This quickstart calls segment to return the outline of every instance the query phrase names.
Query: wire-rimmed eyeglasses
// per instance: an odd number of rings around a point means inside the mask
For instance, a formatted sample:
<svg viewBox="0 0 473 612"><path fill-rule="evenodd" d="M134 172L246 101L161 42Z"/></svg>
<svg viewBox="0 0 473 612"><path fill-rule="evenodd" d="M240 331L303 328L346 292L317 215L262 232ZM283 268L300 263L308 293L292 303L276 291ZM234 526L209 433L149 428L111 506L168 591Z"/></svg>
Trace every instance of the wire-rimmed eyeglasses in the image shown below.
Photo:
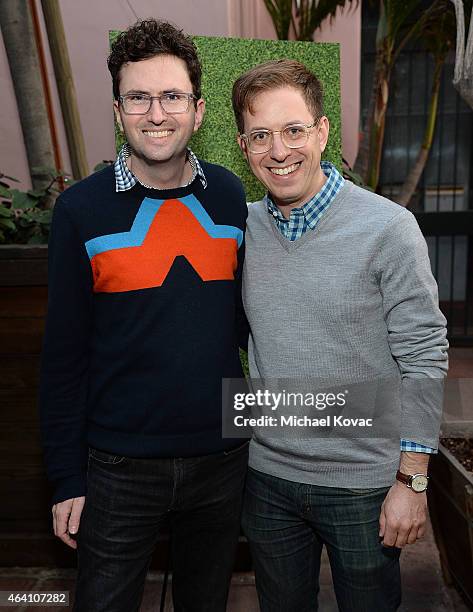
<svg viewBox="0 0 473 612"><path fill-rule="evenodd" d="M273 135L277 133L281 135L282 142L288 147L294 149L303 147L307 143L310 133L310 129L317 126L318 120L311 124L292 124L281 130L275 130L259 129L253 130L248 134L240 134L240 137L244 140L248 147L249 151L256 154L268 152L272 148L273 142Z"/></svg>

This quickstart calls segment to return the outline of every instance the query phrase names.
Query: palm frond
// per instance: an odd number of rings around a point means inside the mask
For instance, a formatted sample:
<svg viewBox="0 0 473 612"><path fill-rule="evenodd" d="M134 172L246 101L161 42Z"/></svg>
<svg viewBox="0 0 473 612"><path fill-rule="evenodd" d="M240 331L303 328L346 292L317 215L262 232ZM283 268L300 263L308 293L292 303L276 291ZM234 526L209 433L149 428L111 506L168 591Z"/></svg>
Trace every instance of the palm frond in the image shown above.
<svg viewBox="0 0 473 612"><path fill-rule="evenodd" d="M292 0L264 0L267 9L272 19L279 40L287 40L289 36L289 29L291 24L292 12Z"/></svg>
<svg viewBox="0 0 473 612"><path fill-rule="evenodd" d="M399 33L401 29L409 18L420 5L420 0L384 0L384 2L387 26L387 35L392 38L395 38Z"/></svg>
<svg viewBox="0 0 473 612"><path fill-rule="evenodd" d="M328 18L334 18L338 9L347 7L358 6L360 0L300 0L299 5L299 9L297 13L299 18L298 23L298 28L296 34L297 40L304 40L308 41L312 40L314 32L319 28L324 20Z"/></svg>
<svg viewBox="0 0 473 612"><path fill-rule="evenodd" d="M423 25L422 29L419 35L422 44L435 58L444 59L450 50L455 48L456 38L456 21L454 5L449 0L442 0Z"/></svg>
<svg viewBox="0 0 473 612"><path fill-rule="evenodd" d="M360 0L264 0L267 9L271 17L279 39L288 39L290 28L292 24L294 30L296 39L301 40L308 41L312 40L315 30L318 29L326 18L333 18L340 7L342 9L348 6L358 6Z"/></svg>

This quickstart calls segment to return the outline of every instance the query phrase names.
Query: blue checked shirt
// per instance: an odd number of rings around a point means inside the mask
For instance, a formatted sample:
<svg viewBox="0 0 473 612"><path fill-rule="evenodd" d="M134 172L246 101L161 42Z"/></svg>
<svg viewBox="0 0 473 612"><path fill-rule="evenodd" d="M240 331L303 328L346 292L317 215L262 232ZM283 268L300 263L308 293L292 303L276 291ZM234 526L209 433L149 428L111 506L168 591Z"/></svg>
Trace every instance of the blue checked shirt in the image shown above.
<svg viewBox="0 0 473 612"><path fill-rule="evenodd" d="M269 194L266 194L265 199L268 211L272 215L277 226L282 235L292 242L301 237L306 231L314 229L326 210L328 209L331 203L344 184L345 180L334 166L328 162L322 160L321 167L327 179L321 190L317 193L306 203L301 207L292 209L290 215L289 220L285 218L279 209L270 198ZM437 450L414 442L402 439L400 443L401 452L421 452L431 454L436 453Z"/></svg>
<svg viewBox="0 0 473 612"><path fill-rule="evenodd" d="M294 241L301 237L307 230L315 228L318 222L333 200L345 182L343 178L334 166L330 162L321 161L321 167L327 179L321 190L312 197L307 203L300 207L292 209L290 215L289 219L286 219L267 193L265 198L269 213L273 216L279 230L289 241Z"/></svg>
<svg viewBox="0 0 473 612"><path fill-rule="evenodd" d="M116 192L126 191L130 189L138 182L148 188L159 189L157 188L148 186L140 181L131 171L126 164L126 160L130 155L131 152L128 143L125 143L121 149L114 164L116 188ZM202 183L204 190L207 186L207 181L201 166L195 154L189 149L187 151L187 157L192 169L192 177L186 186L193 182L197 175Z"/></svg>

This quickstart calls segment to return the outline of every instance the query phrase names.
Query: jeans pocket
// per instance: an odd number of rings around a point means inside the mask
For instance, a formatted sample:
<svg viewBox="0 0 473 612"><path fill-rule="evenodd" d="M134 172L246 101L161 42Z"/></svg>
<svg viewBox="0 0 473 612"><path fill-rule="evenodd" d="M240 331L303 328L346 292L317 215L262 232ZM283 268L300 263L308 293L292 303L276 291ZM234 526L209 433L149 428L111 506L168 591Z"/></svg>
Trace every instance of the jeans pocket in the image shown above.
<svg viewBox="0 0 473 612"><path fill-rule="evenodd" d="M110 465L116 465L120 464L124 461L125 457L113 454L90 447L89 450L89 458L93 459L103 464Z"/></svg>

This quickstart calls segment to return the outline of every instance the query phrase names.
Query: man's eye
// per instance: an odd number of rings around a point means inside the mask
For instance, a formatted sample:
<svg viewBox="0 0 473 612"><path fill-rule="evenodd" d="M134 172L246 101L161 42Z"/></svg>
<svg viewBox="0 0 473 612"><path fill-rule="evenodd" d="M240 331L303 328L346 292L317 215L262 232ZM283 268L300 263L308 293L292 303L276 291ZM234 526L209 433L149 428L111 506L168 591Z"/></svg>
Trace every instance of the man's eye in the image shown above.
<svg viewBox="0 0 473 612"><path fill-rule="evenodd" d="M266 132L255 132L251 134L251 140L254 142L263 142L267 140L269 136L270 135Z"/></svg>
<svg viewBox="0 0 473 612"><path fill-rule="evenodd" d="M148 101L149 99L147 96L139 94L132 94L128 96L128 100L132 102L133 103L138 104L143 103Z"/></svg>
<svg viewBox="0 0 473 612"><path fill-rule="evenodd" d="M180 94L172 93L167 93L162 96L163 99L170 102L176 102L180 100L182 96Z"/></svg>
<svg viewBox="0 0 473 612"><path fill-rule="evenodd" d="M290 126L285 130L288 135L292 137L298 136L304 133L304 127L302 126Z"/></svg>

